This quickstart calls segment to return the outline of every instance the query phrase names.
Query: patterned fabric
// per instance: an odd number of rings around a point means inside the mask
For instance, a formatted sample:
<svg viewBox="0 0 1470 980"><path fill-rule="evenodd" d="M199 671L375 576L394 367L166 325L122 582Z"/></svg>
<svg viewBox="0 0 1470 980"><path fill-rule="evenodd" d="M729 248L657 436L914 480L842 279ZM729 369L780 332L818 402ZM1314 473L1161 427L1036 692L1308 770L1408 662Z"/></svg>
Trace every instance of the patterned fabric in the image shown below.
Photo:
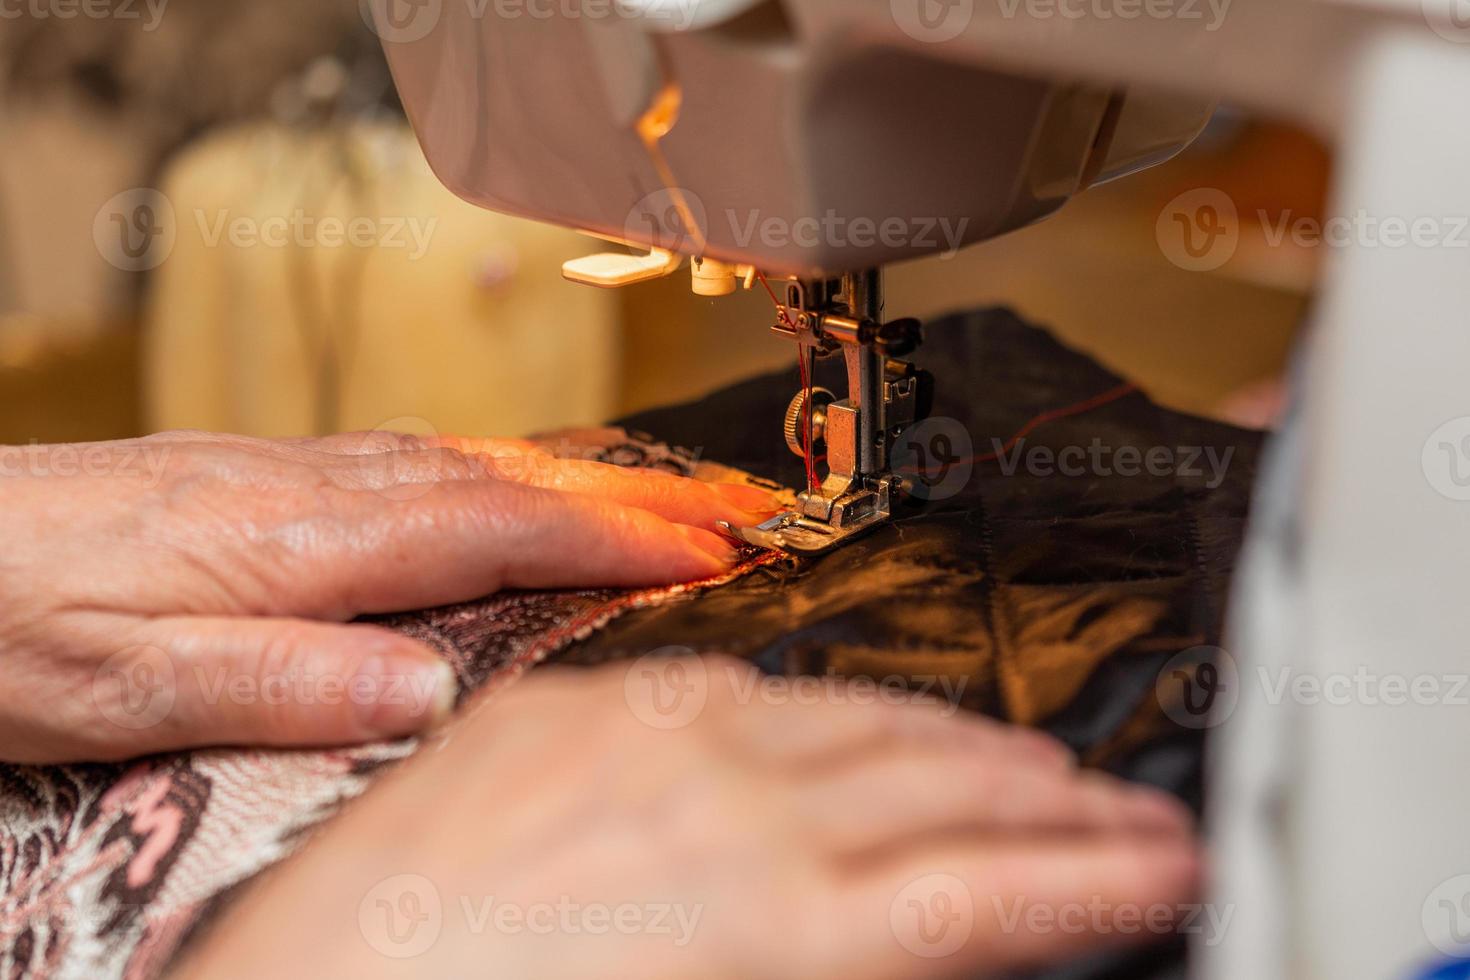
<svg viewBox="0 0 1470 980"><path fill-rule="evenodd" d="M1046 729L1076 748L1089 765L1168 789L1200 808L1205 732L1170 713L1156 684L1175 655L1220 644L1228 584L1242 537L1259 437L1164 410L1137 394L1033 431L1017 449L1046 451L1053 462L1071 446L1140 453L1167 448L1179 466L1148 474L1093 470L1073 476L1007 463L996 450L1038 414L1091 399L1120 383L1110 372L1004 311L985 311L935 321L918 359L937 379L936 421L925 443L952 436L970 441L975 472L953 491L907 507L895 522L830 555L804 563L755 555L722 580L676 589L504 595L466 606L378 620L427 642L450 660L468 690L492 691L543 659L583 665L636 657L674 645L748 658L769 673L863 675L915 684L989 715ZM375 772L413 752L411 741L338 752L200 752L147 761L134 767L0 768L0 977L157 977L179 945L236 886L291 852L306 832L368 786ZM752 472L776 485L801 481L801 463L782 446L773 414L799 384L794 371L746 382L692 404L648 413L627 424L701 449L699 455L628 438L620 429L570 433L554 446L559 452L728 481ZM1067 980L1183 977L1185 950L1177 944L1101 955L1040 976ZM1216 472L1189 464L1204 449L1229 464ZM739 471L699 460L705 452Z"/></svg>
<svg viewBox="0 0 1470 980"><path fill-rule="evenodd" d="M368 788L375 773L415 752L413 739L339 750L296 751L227 749L181 753L122 765L0 767L0 978L151 978L162 974L181 942L231 889L289 855L311 829ZM720 579L684 586L636 591L509 592L466 605L377 620L430 645L454 665L465 698L507 685L544 658L629 611L672 602L731 581L775 559L771 555L754 554ZM568 435L561 447L582 457L730 481L732 472L696 462L692 454L609 430Z"/></svg>

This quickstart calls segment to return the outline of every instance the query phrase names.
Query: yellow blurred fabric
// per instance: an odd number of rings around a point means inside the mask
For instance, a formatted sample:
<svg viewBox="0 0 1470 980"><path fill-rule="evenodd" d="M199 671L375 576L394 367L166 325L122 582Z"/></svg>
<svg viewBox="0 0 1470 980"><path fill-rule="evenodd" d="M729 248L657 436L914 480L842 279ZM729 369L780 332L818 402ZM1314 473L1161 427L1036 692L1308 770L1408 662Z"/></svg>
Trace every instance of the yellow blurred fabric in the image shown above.
<svg viewBox="0 0 1470 980"><path fill-rule="evenodd" d="M309 131L264 125L215 134L179 157L160 188L172 206L177 235L171 252L154 274L145 313L144 370L148 428L197 428L269 436L380 428L425 432L516 435L539 429L596 423L616 413L621 372L620 306L614 294L568 283L559 276L563 260L589 251L590 240L565 230L482 211L453 197L433 176L407 126L388 122Z"/></svg>

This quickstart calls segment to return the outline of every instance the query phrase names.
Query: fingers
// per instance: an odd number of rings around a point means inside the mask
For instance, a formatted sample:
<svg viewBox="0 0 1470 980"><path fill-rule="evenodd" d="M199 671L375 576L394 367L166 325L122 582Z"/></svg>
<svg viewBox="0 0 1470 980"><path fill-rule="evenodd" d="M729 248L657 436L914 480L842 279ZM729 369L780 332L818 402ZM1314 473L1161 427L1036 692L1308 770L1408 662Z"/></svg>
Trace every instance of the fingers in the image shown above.
<svg viewBox="0 0 1470 980"><path fill-rule="evenodd" d="M727 521L741 527L761 523L781 508L778 502L765 490L732 484L710 484L660 471L629 469L599 462L557 459L543 453L502 453L497 455L479 454L471 457L482 465L490 476L546 489L599 496L627 506L649 511L672 521L710 529L718 521Z"/></svg>
<svg viewBox="0 0 1470 980"><path fill-rule="evenodd" d="M562 459L526 440L415 436L381 431L373 431L294 441L291 447L340 457L327 465L337 484L356 489L383 490L417 487L451 480L498 479L551 490L588 494L655 513L674 522L711 529L721 520L742 527L760 523L780 509L780 503L766 490L734 484L711 484L661 471L632 469L591 460Z"/></svg>
<svg viewBox="0 0 1470 980"><path fill-rule="evenodd" d="M400 452L420 452L437 448L451 449L467 454L474 453L497 454L505 452L528 452L536 449L537 443L523 439L485 438L472 440L449 437L423 436L384 430L371 430L283 440L286 444L311 451L346 456L354 456Z"/></svg>
<svg viewBox="0 0 1470 980"><path fill-rule="evenodd" d="M476 440L476 452L467 452L457 447L470 444L456 439L457 446L439 446L360 454L331 465L332 478L345 487L382 491L399 498L410 497L423 486L454 480L495 479L549 490L584 494L649 511L674 522L712 530L719 520L745 527L760 523L780 509L779 503L765 490L732 484L711 484L661 471L630 469L596 461L559 459L518 442Z"/></svg>
<svg viewBox="0 0 1470 980"><path fill-rule="evenodd" d="M364 614L444 605L478 598L506 588L645 587L708 578L727 572L734 558L734 548L711 532L670 522L654 514L585 495L559 493L500 480L446 482L432 486L411 501L391 501L359 494L340 501L332 517L309 535L309 546L296 551L286 566L260 571L279 578L278 594L297 604L291 614L346 620Z"/></svg>
<svg viewBox="0 0 1470 980"><path fill-rule="evenodd" d="M718 704L741 700L737 692L768 692L716 715L742 755L752 755L789 778L796 825L813 830L815 848L843 857L947 833L1020 833L1111 832L1189 836L1193 820L1185 807L1168 794L1075 769L1075 760L1064 747L1042 733L960 711L943 701L863 702L861 696L917 697L909 692L841 678L751 679L749 666L711 658L702 662Z"/></svg>
<svg viewBox="0 0 1470 980"><path fill-rule="evenodd" d="M810 772L859 763L876 754L915 744L936 751L948 748L967 754L983 754L1050 768L1069 768L1076 763L1069 749L1040 731L1006 724L962 709L948 700L893 684L861 678L819 677L765 678L747 662L705 657L701 664L708 673L713 696L739 702L750 709L730 713L725 721L744 747L769 761L783 763ZM775 685L773 695L763 695L765 685Z"/></svg>
<svg viewBox="0 0 1470 980"><path fill-rule="evenodd" d="M990 842L971 840L907 853L897 859L856 873L842 888L831 918L859 927L843 930L844 942L833 951L823 975L853 977L987 975L1066 959L1107 946L1150 942L1168 934L1186 905L1196 900L1201 866L1195 845L1183 838L1109 837L1034 841L1010 837Z"/></svg>
<svg viewBox="0 0 1470 980"><path fill-rule="evenodd" d="M866 764L845 768L826 778L803 780L794 788L793 801L800 825L818 830L818 846L840 857L856 857L917 840L949 834L1004 833L1041 836L1069 833L1136 833L1189 837L1192 819L1183 806L1166 794L1121 782L1099 774L1038 766L1023 759L1001 757L993 752L925 752L915 747L906 752L890 752Z"/></svg>
<svg viewBox="0 0 1470 980"><path fill-rule="evenodd" d="M131 659L109 661L108 669L117 679L100 678L96 690L109 701L99 705L103 717L117 725L126 738L114 740L128 756L165 750L222 745L317 746L345 745L415 734L449 717L458 688L451 666L421 644L388 630L362 625L340 625L276 619L177 618L152 619L129 633L134 643Z"/></svg>

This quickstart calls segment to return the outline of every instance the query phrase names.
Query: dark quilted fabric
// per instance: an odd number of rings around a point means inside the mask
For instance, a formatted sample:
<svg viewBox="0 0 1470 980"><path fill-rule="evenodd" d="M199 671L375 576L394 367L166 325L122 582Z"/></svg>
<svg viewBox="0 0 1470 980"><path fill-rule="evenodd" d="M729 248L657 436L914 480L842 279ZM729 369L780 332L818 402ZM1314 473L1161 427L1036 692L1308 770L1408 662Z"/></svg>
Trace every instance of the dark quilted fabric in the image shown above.
<svg viewBox="0 0 1470 980"><path fill-rule="evenodd" d="M1177 724L1162 710L1155 686L1163 665L1181 651L1220 643L1228 586L1244 527L1260 438L1256 434L1163 410L1138 393L1090 411L1040 426L1017 448L1041 461L1034 473L998 460L982 461L956 496L910 506L897 521L831 556L774 566L689 602L668 604L624 617L560 657L586 664L642 655L674 644L746 657L772 673L836 673L912 680L914 685L956 691L965 707L1050 731L1077 749L1086 763L1171 790L1199 809L1203 732ZM975 456L991 455L1037 414L1078 403L1118 387L1120 379L1005 310L951 316L929 325L917 360L937 376L936 415L954 419L972 438ZM799 384L794 370L733 387L692 405L650 412L628 420L626 425L698 450L700 454L789 486L802 481L802 463L786 451L779 437L780 410ZM1050 973L1058 977L1182 976L1182 943ZM1104 464L1075 477L1050 471L1033 451L1097 446ZM1133 463L1123 447L1156 452L1153 473Z"/></svg>

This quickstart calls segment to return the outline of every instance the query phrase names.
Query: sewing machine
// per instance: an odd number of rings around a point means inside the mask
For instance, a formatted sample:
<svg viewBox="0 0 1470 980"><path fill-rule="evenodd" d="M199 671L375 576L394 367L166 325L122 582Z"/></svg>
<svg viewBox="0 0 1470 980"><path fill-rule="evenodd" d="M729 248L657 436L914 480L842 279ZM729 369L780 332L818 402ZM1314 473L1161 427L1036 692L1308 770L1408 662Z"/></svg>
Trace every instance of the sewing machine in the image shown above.
<svg viewBox="0 0 1470 980"><path fill-rule="evenodd" d="M601 253L567 265L569 279L606 287L672 274L689 260L695 290L716 296L768 280L777 292L776 328L797 343L804 359L840 354L848 365L846 398L804 387L787 411L783 434L795 453L827 456L791 511L760 527L729 529L746 540L802 554L819 553L887 518L906 478L891 467L893 441L925 411L925 379L902 359L919 339L915 323L885 317L880 268L946 245L920 232L948 221L956 246L986 239L1045 217L1088 186L1167 159L1199 133L1217 97L1307 126L1338 148L1337 210L1404 216L1470 214L1470 128L1463 124L1464 93L1470 92L1470 26L1452 0L685 0L567 0L559 3L369 0L406 108L435 172L457 194L490 208L558 223L645 250ZM1355 240L1333 252L1298 410L1282 438L1296 453L1277 462L1262 488L1232 625L1239 653L1253 667L1284 665L1321 671L1336 663L1440 675L1463 669L1470 605L1460 596L1470 532L1464 504L1434 490L1419 449L1446 420L1470 414L1462 372L1470 360L1470 255L1417 243L1393 250ZM1460 814L1470 810L1470 789L1442 777L1470 770L1470 740L1454 711L1393 715L1360 703L1332 711L1244 703L1216 741L1215 818L1222 850L1215 898L1235 910L1231 934L1202 958L1210 977L1397 977L1432 952L1429 919L1434 889L1470 865Z"/></svg>
<svg viewBox="0 0 1470 980"><path fill-rule="evenodd" d="M1049 215L1083 188L1165 159L1193 139L1210 116L1210 99L1154 96L1113 86L1023 78L945 56L944 49L907 36L890 17L871 25L848 24L851 4L795 4L679 1L598 8L603 14L476 18L469 7L447 4L427 43L393 43L413 22L381 23L397 83L435 172L458 194L492 209L555 222L645 249L640 255L604 252L565 265L567 279L610 288L669 275L688 263L696 293L720 296L768 275L782 291L774 327L797 344L807 373L815 357L842 356L847 366L846 398L818 389L798 391L779 426L773 405L772 438L780 431L794 453L814 458L797 507L757 528L726 529L751 543L805 555L825 552L889 517L906 480L891 465L894 441L926 412L928 378L902 359L921 340L917 321L884 319L882 265L996 235Z"/></svg>

